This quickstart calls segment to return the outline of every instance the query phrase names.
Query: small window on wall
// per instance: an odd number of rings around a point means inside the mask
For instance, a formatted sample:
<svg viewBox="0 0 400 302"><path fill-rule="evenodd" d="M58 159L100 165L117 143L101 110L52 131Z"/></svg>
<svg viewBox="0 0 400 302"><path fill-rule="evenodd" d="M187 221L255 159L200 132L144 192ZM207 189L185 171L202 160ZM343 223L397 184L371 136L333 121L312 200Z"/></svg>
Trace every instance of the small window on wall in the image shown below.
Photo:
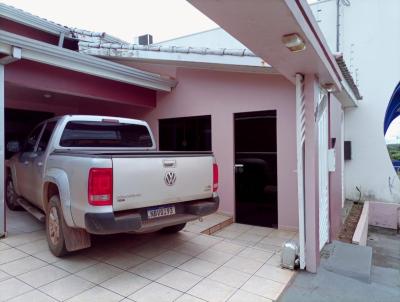
<svg viewBox="0 0 400 302"><path fill-rule="evenodd" d="M162 151L212 151L211 138L211 116L196 116L194 117L189 117L165 119L159 119L159 149Z"/></svg>

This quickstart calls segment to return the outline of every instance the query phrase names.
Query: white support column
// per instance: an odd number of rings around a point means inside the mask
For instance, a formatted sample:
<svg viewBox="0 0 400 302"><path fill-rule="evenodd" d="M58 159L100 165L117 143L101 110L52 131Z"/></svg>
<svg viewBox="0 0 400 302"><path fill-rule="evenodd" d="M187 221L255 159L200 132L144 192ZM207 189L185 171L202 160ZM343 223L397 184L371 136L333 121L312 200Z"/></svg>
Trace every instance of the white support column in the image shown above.
<svg viewBox="0 0 400 302"><path fill-rule="evenodd" d="M304 92L304 77L300 74L296 74L296 125L297 147L296 145L297 153L297 174L298 204L299 226L300 269L305 269L305 201L304 178L304 166L305 128L305 115Z"/></svg>
<svg viewBox="0 0 400 302"><path fill-rule="evenodd" d="M5 86L4 77L4 72L5 66L0 64L0 237L3 237L5 234L5 220L4 187L4 170L5 172L4 161L5 150L4 139L4 133L5 129L4 120L4 111L5 101L4 90Z"/></svg>

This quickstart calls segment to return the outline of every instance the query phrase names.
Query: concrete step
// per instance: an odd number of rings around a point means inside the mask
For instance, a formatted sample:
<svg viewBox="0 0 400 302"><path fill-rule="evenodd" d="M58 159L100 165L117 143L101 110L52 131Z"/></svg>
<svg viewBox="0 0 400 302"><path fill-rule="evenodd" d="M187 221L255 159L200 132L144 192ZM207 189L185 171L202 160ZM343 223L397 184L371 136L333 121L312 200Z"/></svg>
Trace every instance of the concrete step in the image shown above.
<svg viewBox="0 0 400 302"><path fill-rule="evenodd" d="M357 279L364 282L371 283L372 254L372 248L368 246L362 246L345 243L337 241L333 241L331 250L329 258L322 264L326 270L349 277Z"/></svg>

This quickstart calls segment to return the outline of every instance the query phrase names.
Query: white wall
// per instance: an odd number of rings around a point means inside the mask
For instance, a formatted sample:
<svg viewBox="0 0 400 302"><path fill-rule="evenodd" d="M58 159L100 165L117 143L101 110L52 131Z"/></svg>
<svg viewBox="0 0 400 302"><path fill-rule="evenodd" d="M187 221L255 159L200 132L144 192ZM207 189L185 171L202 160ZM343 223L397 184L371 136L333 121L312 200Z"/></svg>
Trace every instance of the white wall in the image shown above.
<svg viewBox="0 0 400 302"><path fill-rule="evenodd" d="M351 6L341 8L340 51L344 53L344 58L356 81L364 98L357 109L347 109L345 113L345 139L352 141L352 151L353 159L345 163L346 190L346 197L350 199L358 199L359 195L356 189L356 185L361 189L363 199L370 199L400 203L400 182L392 166L386 147L383 130L384 117L388 103L395 87L400 80L400 0L350 0ZM320 20L320 25L333 52L336 52L336 23L332 21L336 19L336 1L332 0L324 3L311 5L316 18Z"/></svg>

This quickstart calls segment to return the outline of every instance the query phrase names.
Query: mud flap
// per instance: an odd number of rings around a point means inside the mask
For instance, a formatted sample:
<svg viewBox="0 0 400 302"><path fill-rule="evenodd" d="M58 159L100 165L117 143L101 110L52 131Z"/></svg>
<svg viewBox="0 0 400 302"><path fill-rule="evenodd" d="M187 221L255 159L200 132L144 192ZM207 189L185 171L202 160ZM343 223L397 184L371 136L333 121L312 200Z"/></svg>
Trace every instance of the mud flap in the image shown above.
<svg viewBox="0 0 400 302"><path fill-rule="evenodd" d="M87 248L91 247L91 243L90 234L85 231L84 229L76 228L72 228L68 226L67 225L64 220L63 218L62 221L62 229L65 241L65 245L68 252L70 252Z"/></svg>

